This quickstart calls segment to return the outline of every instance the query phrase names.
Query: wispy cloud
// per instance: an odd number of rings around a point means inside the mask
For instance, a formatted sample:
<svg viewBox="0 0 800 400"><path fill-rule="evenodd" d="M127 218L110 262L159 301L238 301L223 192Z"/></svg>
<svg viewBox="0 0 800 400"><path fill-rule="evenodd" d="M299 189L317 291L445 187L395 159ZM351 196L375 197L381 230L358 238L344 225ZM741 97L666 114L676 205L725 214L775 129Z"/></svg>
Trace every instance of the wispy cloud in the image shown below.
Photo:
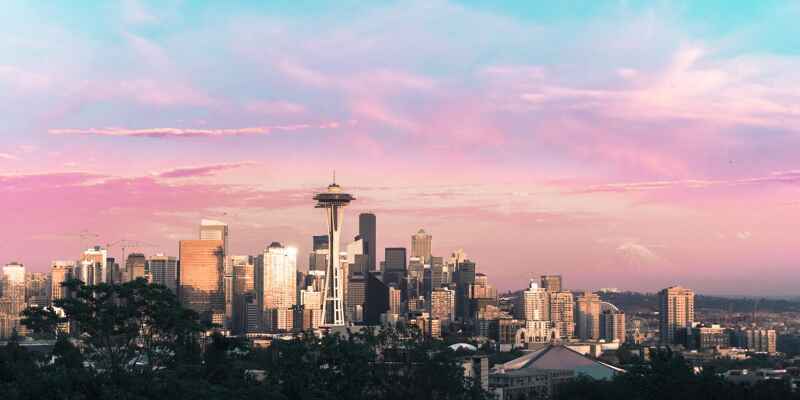
<svg viewBox="0 0 800 400"><path fill-rule="evenodd" d="M222 171L255 165L257 163L248 161L248 162L233 163L186 167L175 168L170 170L156 173L152 175L161 178L180 178L203 177L211 176Z"/></svg>
<svg viewBox="0 0 800 400"><path fill-rule="evenodd" d="M788 170L786 171L776 171L764 176L749 178L710 180L704 180L700 179L652 181L611 183L596 185L592 185L571 190L570 193L584 194L591 193L616 193L639 192L673 189L701 189L722 186L756 185L761 184L793 184L800 183L800 170ZM574 185L571 182L566 185Z"/></svg>
<svg viewBox="0 0 800 400"><path fill-rule="evenodd" d="M312 124L302 123L298 124L233 128L202 129L196 128L146 128L140 129L118 128L57 128L47 130L52 135L80 135L114 137L166 138L214 138L240 136L250 136L267 135L279 132L290 132L313 129L335 129L342 125L338 121Z"/></svg>

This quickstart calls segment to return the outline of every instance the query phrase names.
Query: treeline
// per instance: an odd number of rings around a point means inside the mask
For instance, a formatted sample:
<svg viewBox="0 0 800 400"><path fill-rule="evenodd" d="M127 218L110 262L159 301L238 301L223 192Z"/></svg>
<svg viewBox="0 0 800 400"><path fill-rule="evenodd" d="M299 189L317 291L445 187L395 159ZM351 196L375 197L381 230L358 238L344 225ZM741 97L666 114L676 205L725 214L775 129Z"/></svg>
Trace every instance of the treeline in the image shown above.
<svg viewBox="0 0 800 400"><path fill-rule="evenodd" d="M775 313L796 312L800 313L800 300L756 298L732 298L715 296L697 295L695 299L695 309L729 311L737 313L752 313L756 307L759 312L770 312ZM659 303L658 295L654 293L621 292L619 293L600 293L601 299L609 302L629 313L642 312L653 312L658 311Z"/></svg>
<svg viewBox="0 0 800 400"><path fill-rule="evenodd" d="M698 373L679 355L665 350L652 353L649 363L639 362L628 368L628 373L617 375L612 381L596 381L583 376L559 387L557 399L563 400L703 400L800 400L800 393L792 391L788 380L776 380L760 382L751 386L736 384L727 381L712 367L707 367Z"/></svg>
<svg viewBox="0 0 800 400"><path fill-rule="evenodd" d="M42 399L112 399L116 400L139 399L275 399L300 400L329 399L467 399L482 400L491 398L475 382L466 379L458 355L440 342L426 340L416 332L389 331L354 333L346 338L336 335L322 337L306 336L292 340L276 340L266 349L252 348L244 341L215 335L206 338L194 312L182 308L170 290L141 280L124 284L87 287L76 281L67 282L65 289L72 295L56 304L61 310L33 308L26 310L24 323L42 337L58 336L54 349L46 354L26 350L16 338L0 349L0 396L3 400ZM61 331L68 321L74 333L69 337Z"/></svg>

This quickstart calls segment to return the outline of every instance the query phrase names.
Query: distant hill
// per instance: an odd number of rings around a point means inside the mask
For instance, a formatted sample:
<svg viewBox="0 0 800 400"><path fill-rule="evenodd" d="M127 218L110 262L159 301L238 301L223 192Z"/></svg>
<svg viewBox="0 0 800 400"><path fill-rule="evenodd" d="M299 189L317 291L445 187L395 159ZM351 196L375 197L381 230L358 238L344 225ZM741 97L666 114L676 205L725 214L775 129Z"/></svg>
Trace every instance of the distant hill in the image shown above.
<svg viewBox="0 0 800 400"><path fill-rule="evenodd" d="M728 311L736 313L749 313L753 311L756 300L759 312L769 312L780 313L793 312L800 313L800 298L789 299L730 297L697 295L695 299L695 308L701 310L713 310ZM627 313L656 312L659 306L658 295L655 293L621 292L619 293L599 293L602 300L613 304ZM516 291L502 295L505 297L515 297L520 295L522 291Z"/></svg>
<svg viewBox="0 0 800 400"><path fill-rule="evenodd" d="M772 312L776 313L795 312L800 313L800 300L774 299L763 298L725 297L718 296L696 295L695 300L695 308L701 310L711 310L728 311L736 313L748 313L753 311L757 301L759 312ZM610 302L628 313L658 311L659 303L657 294L652 293L622 292L620 293L599 293L602 300Z"/></svg>

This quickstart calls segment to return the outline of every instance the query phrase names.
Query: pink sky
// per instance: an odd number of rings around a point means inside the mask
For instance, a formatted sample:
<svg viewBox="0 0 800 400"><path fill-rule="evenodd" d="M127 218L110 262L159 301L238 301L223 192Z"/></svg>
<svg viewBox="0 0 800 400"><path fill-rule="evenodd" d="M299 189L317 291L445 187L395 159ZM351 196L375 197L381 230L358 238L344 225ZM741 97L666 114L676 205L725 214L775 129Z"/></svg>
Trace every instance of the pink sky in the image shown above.
<svg viewBox="0 0 800 400"><path fill-rule="evenodd" d="M681 11L667 7L613 7L585 20L577 31L572 20L538 20L443 1L374 6L341 20L334 14L314 17L239 9L222 15L141 4L109 15L94 30L59 19L57 11L19 5L11 13L27 23L5 21L0 43L0 110L6 122L0 129L0 219L7 225L0 235L0 262L19 260L35 271L47 271L52 260L77 258L84 243L78 235L83 229L98 234L98 245L131 238L160 246L141 250L176 255L178 240L195 238L200 219L210 217L230 223L232 252L253 255L275 240L308 250L312 236L326 228L310 197L328 183L335 168L339 183L359 199L347 210L347 238L354 236L358 212L373 211L379 219L379 247L410 246L410 236L421 227L434 234L434 253L444 256L461 247L501 290L521 288L532 275L561 273L569 288L653 290L679 283L706 293L797 295L800 271L800 59L797 52L783 51L756 25L721 33L697 28ZM800 16L795 8L780 13Z"/></svg>

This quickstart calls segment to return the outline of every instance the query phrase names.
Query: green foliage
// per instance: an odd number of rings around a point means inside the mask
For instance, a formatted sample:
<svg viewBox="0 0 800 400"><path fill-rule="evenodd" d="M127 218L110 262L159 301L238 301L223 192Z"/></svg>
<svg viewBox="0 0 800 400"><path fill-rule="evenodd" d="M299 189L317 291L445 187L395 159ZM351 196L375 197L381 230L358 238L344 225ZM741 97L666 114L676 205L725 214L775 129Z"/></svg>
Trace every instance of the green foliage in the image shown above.
<svg viewBox="0 0 800 400"><path fill-rule="evenodd" d="M727 382L717 374L715 368L707 368L701 373L695 374L690 366L680 356L665 350L652 353L650 362L637 364L625 374L618 375L611 381L596 381L586 377L581 377L559 387L557 398L561 400L606 400L617 399L640 400L666 400L671 399L690 400L699 399L722 400L742 400L779 399L783 400L800 399L800 395L791 392L788 383L781 381L759 383L751 387L737 385Z"/></svg>
<svg viewBox="0 0 800 400"><path fill-rule="evenodd" d="M196 314L181 307L174 295L165 288L141 280L117 285L86 286L77 281L64 283L68 298L57 301L54 308L30 308L24 312L24 323L38 334L57 338L51 354L39 355L26 351L14 340L0 350L0 396L3 400L52 399L249 399L285 400L298 399L488 399L487 394L472 382L465 380L459 354L448 349L443 342L426 340L416 329L371 331L344 336L332 335L321 337L306 335L290 341L277 340L267 349L250 349L245 341L216 334L202 340ZM248 370L262 371L267 378L262 382L249 377ZM72 336L57 330L69 322Z"/></svg>

